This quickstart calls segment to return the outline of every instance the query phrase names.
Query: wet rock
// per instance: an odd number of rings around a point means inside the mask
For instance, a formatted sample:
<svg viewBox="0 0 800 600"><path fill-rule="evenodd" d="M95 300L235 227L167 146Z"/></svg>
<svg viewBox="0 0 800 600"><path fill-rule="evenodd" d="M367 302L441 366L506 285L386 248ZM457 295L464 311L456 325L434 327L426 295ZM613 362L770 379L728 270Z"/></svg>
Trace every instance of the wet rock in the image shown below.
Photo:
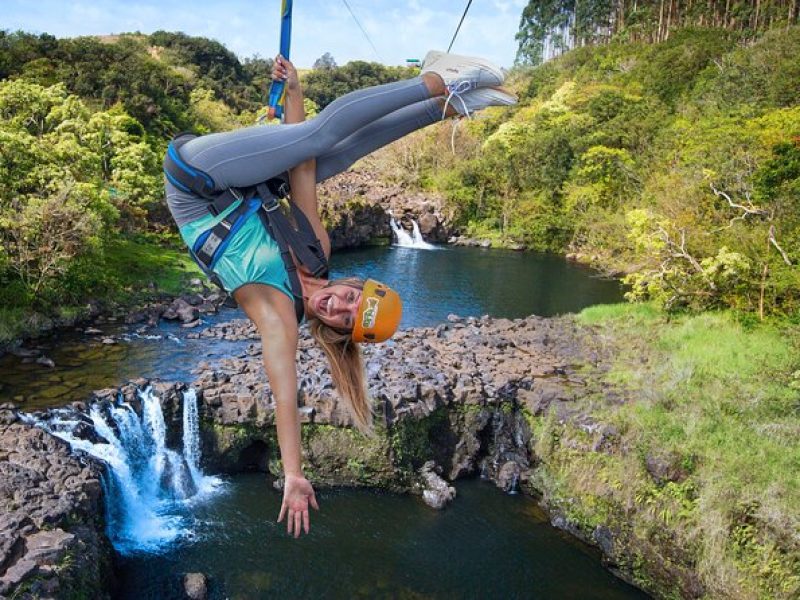
<svg viewBox="0 0 800 600"><path fill-rule="evenodd" d="M503 464L498 473L495 483L501 489L506 492L514 492L519 490L519 485L521 470L519 465L513 461L508 461Z"/></svg>
<svg viewBox="0 0 800 600"><path fill-rule="evenodd" d="M171 304L163 313L161 317L167 320L179 320L183 323L188 323L197 320L199 316L199 311L197 307L192 305L183 298L176 298Z"/></svg>
<svg viewBox="0 0 800 600"><path fill-rule="evenodd" d="M425 240L437 239L441 236L438 230L440 226L439 220L437 216L431 213L427 213L420 216L418 220L419 230Z"/></svg>
<svg viewBox="0 0 800 600"><path fill-rule="evenodd" d="M161 304L157 304L149 308L147 312L147 327L153 327L157 326L160 319L166 310L166 306Z"/></svg>
<svg viewBox="0 0 800 600"><path fill-rule="evenodd" d="M206 600L208 596L207 581L206 576L202 573L188 573L183 577L184 589L187 599L192 600Z"/></svg>
<svg viewBox="0 0 800 600"><path fill-rule="evenodd" d="M48 357L44 356L40 356L36 361L37 364L48 367L49 368L54 368L55 366L55 362L51 359Z"/></svg>
<svg viewBox="0 0 800 600"><path fill-rule="evenodd" d="M117 344L117 340L111 337L105 337L107 338L103 338L102 343L104 345L113 345Z"/></svg>
<svg viewBox="0 0 800 600"><path fill-rule="evenodd" d="M424 502L429 506L436 509L442 509L454 499L456 495L456 490L440 477L436 472L436 464L432 461L427 461L421 468L419 472L422 482L422 497Z"/></svg>
<svg viewBox="0 0 800 600"><path fill-rule="evenodd" d="M202 322L199 318L195 320L187 323L184 323L180 326L183 328L194 328L199 326Z"/></svg>
<svg viewBox="0 0 800 600"><path fill-rule="evenodd" d="M85 335L86 334L91 335L98 335L104 333L100 329L92 327L89 327L84 330Z"/></svg>
<svg viewBox="0 0 800 600"><path fill-rule="evenodd" d="M202 295L198 294L188 294L190 295L185 295L180 298L190 305L195 307L199 306L204 303L205 300Z"/></svg>
<svg viewBox="0 0 800 600"><path fill-rule="evenodd" d="M147 314L143 311L134 311L125 315L124 320L125 324L137 324L143 322L147 320Z"/></svg>
<svg viewBox="0 0 800 600"><path fill-rule="evenodd" d="M199 305L198 304L198 309L201 314L213 314L217 312L218 308L213 302L205 301Z"/></svg>

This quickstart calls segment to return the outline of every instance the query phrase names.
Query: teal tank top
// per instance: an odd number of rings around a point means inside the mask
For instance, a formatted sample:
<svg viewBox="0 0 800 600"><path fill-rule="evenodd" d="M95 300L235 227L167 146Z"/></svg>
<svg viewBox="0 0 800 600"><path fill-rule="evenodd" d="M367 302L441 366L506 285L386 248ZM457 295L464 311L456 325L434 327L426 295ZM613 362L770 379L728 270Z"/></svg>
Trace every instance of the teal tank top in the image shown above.
<svg viewBox="0 0 800 600"><path fill-rule="evenodd" d="M238 288L248 283L260 283L269 285L283 292L294 302L288 277L277 242L268 234L257 213L249 216L246 221L236 232L218 259L213 270L220 279L226 291L232 294ZM179 228L180 235L191 250L200 235L217 224L226 216L240 205L242 201L236 201L218 216L210 214L190 222Z"/></svg>

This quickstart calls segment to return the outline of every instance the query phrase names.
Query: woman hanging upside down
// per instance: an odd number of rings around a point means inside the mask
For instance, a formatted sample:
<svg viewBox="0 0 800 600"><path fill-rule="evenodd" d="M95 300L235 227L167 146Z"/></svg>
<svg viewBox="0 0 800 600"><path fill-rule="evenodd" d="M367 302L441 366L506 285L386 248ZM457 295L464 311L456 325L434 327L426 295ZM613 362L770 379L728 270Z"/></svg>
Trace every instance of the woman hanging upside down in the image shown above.
<svg viewBox="0 0 800 600"><path fill-rule="evenodd" d="M316 184L347 169L358 159L414 131L449 116L467 115L490 105L511 105L516 99L499 88L504 78L503 71L486 60L430 51L424 61L421 75L412 79L359 90L338 98L311 120L304 121L303 95L294 66L285 57L277 56L272 76L285 82L285 125L252 127L197 137L181 145L177 161L213 191L249 189L288 171L292 201L308 219L326 259L330 254L330 240L318 213ZM275 400L277 431L285 477L284 494L278 521L287 516L287 532L298 537L302 528L309 532L309 504L318 510L314 490L301 471L296 364L298 321L295 300L302 296L302 309L312 334L329 359L333 382L350 409L355 425L364 432L372 427L372 412L366 390L359 342L381 342L392 336L401 321L401 303L397 294L386 285L372 280L316 278L299 263L296 277L303 292L292 295L291 279L295 264L283 262L279 245L254 212L245 212L223 247L219 247L209 271L234 298L256 326L262 339L264 364ZM225 219L250 198L238 199L220 212L210 209L210 201L171 176L167 168L166 194L169 208L187 245L197 253L221 224L230 227Z"/></svg>

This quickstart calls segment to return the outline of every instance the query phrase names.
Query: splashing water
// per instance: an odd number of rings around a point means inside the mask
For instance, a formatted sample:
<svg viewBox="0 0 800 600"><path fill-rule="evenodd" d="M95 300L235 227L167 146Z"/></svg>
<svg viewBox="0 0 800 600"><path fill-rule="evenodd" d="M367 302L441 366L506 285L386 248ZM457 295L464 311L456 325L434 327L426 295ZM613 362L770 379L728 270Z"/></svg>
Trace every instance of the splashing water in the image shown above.
<svg viewBox="0 0 800 600"><path fill-rule="evenodd" d="M412 220L413 231L410 235L393 216L390 216L390 225L397 239L397 246L406 247L411 247L421 249L437 249L435 245L425 242L420 231L417 221Z"/></svg>
<svg viewBox="0 0 800 600"><path fill-rule="evenodd" d="M183 446L182 455L166 446L166 426L159 398L149 388L138 393L142 406L141 417L128 402L119 401L115 404L96 404L91 407L87 418L68 409L53 410L43 419L28 415L24 419L69 443L73 450L82 451L104 462L108 467L103 483L106 502L109 537L117 550L123 554L158 551L177 539L191 534L185 508L190 504L209 498L222 488L221 480L203 474L200 468L200 445L197 400L194 390L188 390L183 397Z"/></svg>

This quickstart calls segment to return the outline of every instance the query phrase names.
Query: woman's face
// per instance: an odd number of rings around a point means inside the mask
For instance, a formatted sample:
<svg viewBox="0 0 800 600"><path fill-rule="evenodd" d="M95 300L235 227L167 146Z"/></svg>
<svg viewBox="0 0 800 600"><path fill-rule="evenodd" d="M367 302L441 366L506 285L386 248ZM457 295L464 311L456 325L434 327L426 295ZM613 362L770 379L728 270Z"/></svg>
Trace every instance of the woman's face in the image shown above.
<svg viewBox="0 0 800 600"><path fill-rule="evenodd" d="M361 290L344 284L334 284L315 291L309 299L308 304L313 316L319 319L327 325L342 330L352 330L356 317L361 298Z"/></svg>

